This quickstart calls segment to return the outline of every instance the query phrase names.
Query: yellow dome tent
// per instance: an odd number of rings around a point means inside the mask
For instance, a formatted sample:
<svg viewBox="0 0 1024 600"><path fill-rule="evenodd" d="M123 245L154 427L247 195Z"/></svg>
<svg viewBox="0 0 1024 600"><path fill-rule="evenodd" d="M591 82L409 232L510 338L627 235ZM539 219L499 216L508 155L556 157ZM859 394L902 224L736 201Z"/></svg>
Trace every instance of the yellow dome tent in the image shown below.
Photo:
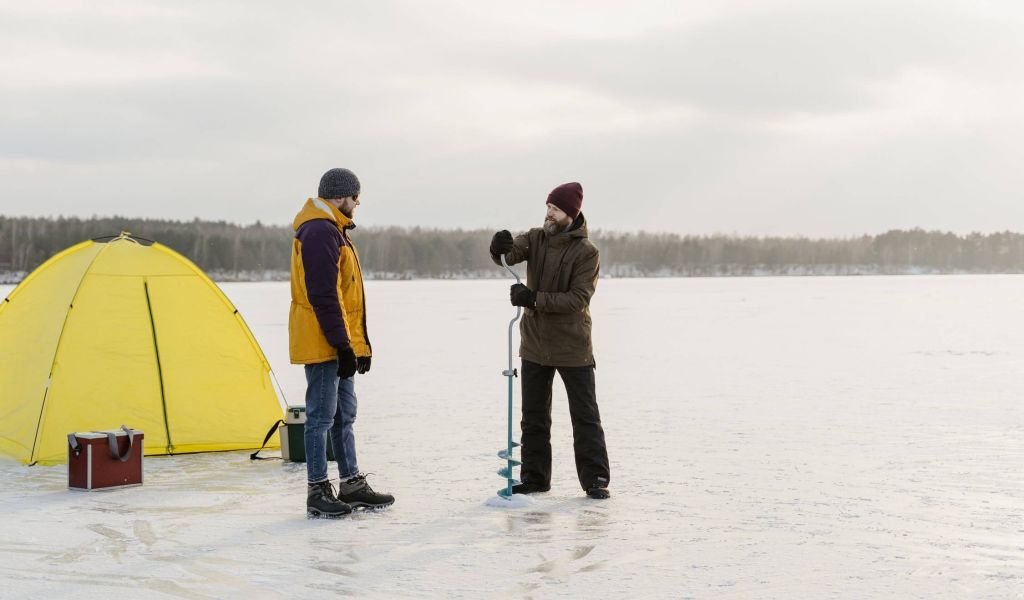
<svg viewBox="0 0 1024 600"><path fill-rule="evenodd" d="M66 461L67 432L114 429L123 424L145 432L145 455L250 449L259 447L268 425L283 417L283 410L271 381L270 366L240 314L218 287L193 263L167 247L123 233L115 237L87 241L64 250L36 269L0 304L0 453L30 464L58 464Z"/></svg>

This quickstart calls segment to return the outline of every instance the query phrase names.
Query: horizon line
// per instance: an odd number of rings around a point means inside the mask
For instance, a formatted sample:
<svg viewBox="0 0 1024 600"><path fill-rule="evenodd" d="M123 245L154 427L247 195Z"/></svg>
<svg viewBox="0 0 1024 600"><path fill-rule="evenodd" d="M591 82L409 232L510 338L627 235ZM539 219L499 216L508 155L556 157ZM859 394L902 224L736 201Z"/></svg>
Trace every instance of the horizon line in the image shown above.
<svg viewBox="0 0 1024 600"><path fill-rule="evenodd" d="M864 233L829 236L800 233L778 234L763 234L718 231L710 233L701 233L643 229L625 230L606 229L598 227L592 228L595 233L627 235L631 234L672 235L680 237L700 237L707 238L722 237L772 239L849 240L867 237L875 237L893 232L921 232L931 234L948 234L960 237L975 235L988 236L1005 233L1019 235L1024 235L1024 231L1015 231L1007 229L984 232L976 230L960 233L951 230L929 229L919 226L908 228L891 228L875 233ZM220 219L214 220L206 220L197 216L190 219L155 217L137 217L122 215L103 216L94 214L88 217L76 215L9 215L0 213L0 219L39 220L58 221L62 219L83 221L112 220L122 219L126 220L149 221L186 225L191 223L220 224L241 228L263 227L272 228L291 228L287 223L265 223L258 219L249 223L242 223ZM494 231L489 227L443 227L420 225L373 224L359 226L365 229L382 229L421 230L433 232L455 232Z"/></svg>

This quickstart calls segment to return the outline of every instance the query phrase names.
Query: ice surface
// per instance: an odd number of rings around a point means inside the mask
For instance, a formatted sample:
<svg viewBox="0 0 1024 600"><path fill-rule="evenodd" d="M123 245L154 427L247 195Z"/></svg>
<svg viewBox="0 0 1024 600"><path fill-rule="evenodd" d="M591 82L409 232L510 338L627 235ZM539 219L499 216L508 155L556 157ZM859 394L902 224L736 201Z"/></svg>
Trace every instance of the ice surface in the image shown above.
<svg viewBox="0 0 1024 600"><path fill-rule="evenodd" d="M553 489L522 510L494 510L483 502L502 485L495 449L505 446L506 344L508 281L368 282L369 332L375 351L372 372L359 380L358 461L376 488L396 494L392 509L338 520L306 520L304 508L304 466L276 461L250 462L244 452L147 459L144 487L97 493L68 493L65 467L29 468L0 459L0 597L108 597L129 593L153 598L436 597L900 597L1018 597L1024 586L1024 332L1024 277L1014 276L601 280L593 305L599 400L612 461L611 500L587 500L575 479L569 418L561 385L554 387ZM304 372L287 360L287 283L224 285L261 342L291 402L303 402Z"/></svg>
<svg viewBox="0 0 1024 600"><path fill-rule="evenodd" d="M485 503L488 507L513 509L531 507L536 504L536 499L528 495L520 494L514 494L510 497L495 495L488 499Z"/></svg>

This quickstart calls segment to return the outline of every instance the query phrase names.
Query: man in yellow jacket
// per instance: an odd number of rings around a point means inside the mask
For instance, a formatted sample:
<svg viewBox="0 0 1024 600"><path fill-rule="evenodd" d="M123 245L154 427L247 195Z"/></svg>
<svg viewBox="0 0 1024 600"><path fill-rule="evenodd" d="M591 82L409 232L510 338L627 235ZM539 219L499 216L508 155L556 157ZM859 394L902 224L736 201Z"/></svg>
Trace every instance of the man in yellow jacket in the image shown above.
<svg viewBox="0 0 1024 600"><path fill-rule="evenodd" d="M359 202L360 182L352 170L336 168L326 172L321 179L317 198L309 198L295 218L291 260L291 306L289 318L290 362L304 365L307 384L304 446L307 460L307 515L333 517L346 514L359 507L380 508L393 504L394 496L373 491L358 468L353 430L357 406L353 376L367 373L371 366L372 349L367 335L365 301L362 276L357 253L348 234L355 226L352 220ZM326 446L326 434L328 429L341 480L336 495L328 477Z"/></svg>

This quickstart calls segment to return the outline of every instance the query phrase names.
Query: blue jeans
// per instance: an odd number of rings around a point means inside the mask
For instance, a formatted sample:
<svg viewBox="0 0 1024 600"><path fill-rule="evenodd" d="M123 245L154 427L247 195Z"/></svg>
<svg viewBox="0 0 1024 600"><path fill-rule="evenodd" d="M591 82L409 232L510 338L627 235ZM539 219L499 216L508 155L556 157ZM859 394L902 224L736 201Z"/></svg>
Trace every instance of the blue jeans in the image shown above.
<svg viewBox="0 0 1024 600"><path fill-rule="evenodd" d="M337 360L304 366L307 383L306 402L306 420L304 432L304 443L307 462L307 475L309 484L328 480L326 448L326 432L330 430L334 454L338 465L340 478L344 481L358 474L353 427L356 418L357 400L354 389L354 378L340 379L337 375Z"/></svg>

